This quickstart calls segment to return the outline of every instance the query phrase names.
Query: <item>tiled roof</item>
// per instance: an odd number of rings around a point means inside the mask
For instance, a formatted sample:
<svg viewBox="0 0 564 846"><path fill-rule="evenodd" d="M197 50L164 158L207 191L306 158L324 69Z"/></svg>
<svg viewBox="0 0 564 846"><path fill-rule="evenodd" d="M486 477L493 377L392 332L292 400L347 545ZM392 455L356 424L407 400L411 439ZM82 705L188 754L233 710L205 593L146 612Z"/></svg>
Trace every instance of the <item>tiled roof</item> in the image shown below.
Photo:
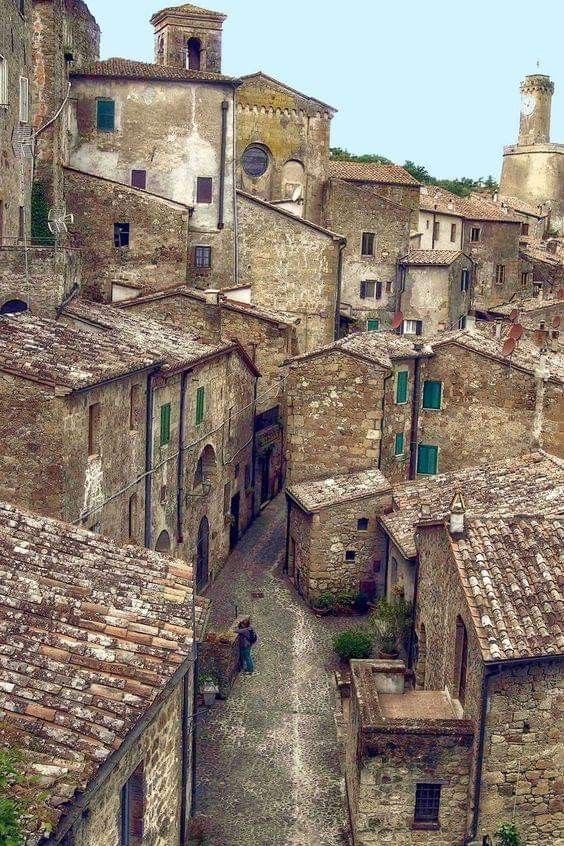
<svg viewBox="0 0 564 846"><path fill-rule="evenodd" d="M391 332L355 332L337 341L291 359L289 363L300 362L319 355L336 350L341 350L369 361L388 369L392 367L392 362L397 359L402 359L432 354L432 349L419 338L415 341L406 336L401 336Z"/></svg>
<svg viewBox="0 0 564 846"><path fill-rule="evenodd" d="M377 468L315 481L305 481L291 486L288 490L289 495L294 499L307 511L312 512L324 507L351 500L362 498L391 490L391 484Z"/></svg>
<svg viewBox="0 0 564 846"><path fill-rule="evenodd" d="M525 245L521 245L519 252L520 258L534 262L538 262L543 263L553 268L560 267L564 269L564 263L560 258L547 250L537 241L530 241Z"/></svg>
<svg viewBox="0 0 564 846"><path fill-rule="evenodd" d="M23 314L0 316L0 370L10 370L30 379L76 390L159 364L161 360L160 353L125 338L95 336L77 331L56 321L22 313Z"/></svg>
<svg viewBox="0 0 564 846"><path fill-rule="evenodd" d="M166 7L155 13L151 19L151 23L154 18L167 13L190 14L196 14L225 19L226 16L222 13L213 10L209 10L192 4L181 4L176 6Z"/></svg>
<svg viewBox="0 0 564 846"><path fill-rule="evenodd" d="M193 636L192 615L201 629L208 614L208 601L198 599L194 609L192 568L185 563L142 548L130 546L121 547L100 536L0 502L0 745L14 743L22 751L26 775L37 778L37 797L30 816L28 845L40 841L39 822L47 820L56 825L64 811L64 804L86 790L101 766L115 753L152 704L159 700L167 683L191 655Z"/></svg>
<svg viewBox="0 0 564 846"><path fill-rule="evenodd" d="M425 211L437 211L444 214L458 216L471 220L498 221L521 223L521 220L508 210L490 200L472 197L460 197L440 187L431 185L422 185L420 191L420 210Z"/></svg>
<svg viewBox="0 0 564 846"><path fill-rule="evenodd" d="M165 81L178 82L220 82L229 83L234 82L233 78L216 73L192 70L136 61L117 57L113 57L106 60L98 61L83 65L71 71L71 77L100 77L120 79Z"/></svg>
<svg viewBox="0 0 564 846"><path fill-rule="evenodd" d="M510 302L493 307L490 307L489 311L495 314L504 315L509 315L516 309L519 313L526 312L524 313L532 312L549 308L554 310L555 314L560 311L564 312L564 300L553 297L554 298L537 296Z"/></svg>
<svg viewBox="0 0 564 846"><path fill-rule="evenodd" d="M510 209L527 215L531 215L540 218L547 216L547 211L543 204L537 204L529 203L515 196L503 195L499 195L498 200L498 204L506 204Z"/></svg>
<svg viewBox="0 0 564 846"><path fill-rule="evenodd" d="M484 660L494 661L564 654L564 526L560 518L548 516L518 516L506 518L489 516L466 521L464 536L456 538L448 535L477 632Z"/></svg>
<svg viewBox="0 0 564 846"><path fill-rule="evenodd" d="M392 164L362 163L364 162L329 160L328 177L346 180L388 184L392 184L416 186L420 184L409 172L399 165Z"/></svg>
<svg viewBox="0 0 564 846"><path fill-rule="evenodd" d="M464 253L460 251L432 250L411 250L402 260L403 264L427 266L433 265L440 266L449 266Z"/></svg>
<svg viewBox="0 0 564 846"><path fill-rule="evenodd" d="M521 511L540 513L554 513L564 508L564 461L540 451L492 464L469 468L395 486L393 490L394 511L380 518L384 527L405 557L416 556L415 537L415 528L421 517L435 519L446 517L454 494L459 489L463 491L469 513L513 515Z"/></svg>
<svg viewBox="0 0 564 846"><path fill-rule="evenodd" d="M337 110L330 105L318 99L304 93L271 76L260 70L250 74L242 75L240 78L244 84L252 85L254 82L263 80L274 85L275 87L280 88L302 99L321 106L325 109L334 114Z"/></svg>

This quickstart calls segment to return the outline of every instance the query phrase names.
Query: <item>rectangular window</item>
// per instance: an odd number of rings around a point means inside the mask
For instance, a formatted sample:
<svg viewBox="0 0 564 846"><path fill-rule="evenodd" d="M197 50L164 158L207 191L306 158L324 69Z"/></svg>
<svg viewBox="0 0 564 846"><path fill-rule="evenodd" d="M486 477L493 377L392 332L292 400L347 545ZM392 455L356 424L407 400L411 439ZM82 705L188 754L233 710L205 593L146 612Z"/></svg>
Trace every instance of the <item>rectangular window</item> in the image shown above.
<svg viewBox="0 0 564 846"><path fill-rule="evenodd" d="M135 169L131 171L131 186L135 188L144 190L146 189L147 175L146 170L135 170Z"/></svg>
<svg viewBox="0 0 564 846"><path fill-rule="evenodd" d="M362 241L361 252L362 256L374 256L375 233L367 232L362 233Z"/></svg>
<svg viewBox="0 0 564 846"><path fill-rule="evenodd" d="M452 243L456 243L457 233L457 227L456 223L452 223L451 226L450 239Z"/></svg>
<svg viewBox="0 0 564 846"><path fill-rule="evenodd" d="M521 273L521 282L522 286L527 286L531 280L531 276L530 272L526 271L525 271Z"/></svg>
<svg viewBox="0 0 564 846"><path fill-rule="evenodd" d="M88 407L88 455L90 456L99 454L100 450L100 403L94 403Z"/></svg>
<svg viewBox="0 0 564 846"><path fill-rule="evenodd" d="M378 331L379 329L379 319L375 318L371 318L367 320L367 330L370 331Z"/></svg>
<svg viewBox="0 0 564 846"><path fill-rule="evenodd" d="M207 246L196 246L194 252L194 261L195 267L200 268L211 268L211 247Z"/></svg>
<svg viewBox="0 0 564 846"><path fill-rule="evenodd" d="M120 846L142 846L144 827L144 779L143 764L140 764L121 789L121 805Z"/></svg>
<svg viewBox="0 0 564 846"><path fill-rule="evenodd" d="M521 227L521 233L524 237L529 235L529 223L522 222Z"/></svg>
<svg viewBox="0 0 564 846"><path fill-rule="evenodd" d="M139 426L140 416L140 408L141 386L137 384L132 386L130 392L130 401L129 424L130 430L137 430Z"/></svg>
<svg viewBox="0 0 564 846"><path fill-rule="evenodd" d="M171 404L168 403L161 406L160 411L160 445L167 445L170 441L171 410Z"/></svg>
<svg viewBox="0 0 564 846"><path fill-rule="evenodd" d="M406 369L402 371L398 371L396 375L396 404L403 404L407 403L408 395L408 385L409 373Z"/></svg>
<svg viewBox="0 0 564 846"><path fill-rule="evenodd" d="M423 409L433 409L437 410L441 408L442 392L442 381L425 380L423 390Z"/></svg>
<svg viewBox="0 0 564 846"><path fill-rule="evenodd" d="M117 248L125 248L130 246L130 223L114 223L114 246Z"/></svg>
<svg viewBox="0 0 564 846"><path fill-rule="evenodd" d="M356 551L352 550L347 550L345 553L345 560L348 561L354 561L356 558Z"/></svg>
<svg viewBox="0 0 564 846"><path fill-rule="evenodd" d="M495 280L497 285L503 285L505 281L505 265L499 264L495 266L496 268Z"/></svg>
<svg viewBox="0 0 564 846"><path fill-rule="evenodd" d="M211 177L197 177L197 203L208 204L212 203L213 181Z"/></svg>
<svg viewBox="0 0 564 846"><path fill-rule="evenodd" d="M403 432L395 434L394 455L397 456L403 456L405 447L405 437Z"/></svg>
<svg viewBox="0 0 564 846"><path fill-rule="evenodd" d="M424 475L434 475L437 473L438 465L438 446L420 444L418 448L417 463L417 473Z"/></svg>
<svg viewBox="0 0 564 846"><path fill-rule="evenodd" d="M25 77L20 77L19 86L19 120L21 123L25 123L29 122L29 80Z"/></svg>
<svg viewBox="0 0 564 846"><path fill-rule="evenodd" d="M469 290L470 282L470 270L467 268L463 268L461 272L461 283L460 288L461 292L466 292Z"/></svg>
<svg viewBox="0 0 564 846"><path fill-rule="evenodd" d="M438 823L440 806L441 784L417 783L416 788L414 819L414 823Z"/></svg>
<svg viewBox="0 0 564 846"><path fill-rule="evenodd" d="M0 54L0 106L8 106L8 70L7 60Z"/></svg>
<svg viewBox="0 0 564 846"><path fill-rule="evenodd" d="M475 243L480 241L480 236L481 232L480 227L471 227L470 238L471 242Z"/></svg>
<svg viewBox="0 0 564 846"><path fill-rule="evenodd" d="M402 334L407 335L407 334L418 335L418 336L422 335L422 321L418 320L404 320L403 325Z"/></svg>
<svg viewBox="0 0 564 846"><path fill-rule="evenodd" d="M230 514L231 506L231 485L228 481L224 486L223 507L224 516L228 516Z"/></svg>
<svg viewBox="0 0 564 846"><path fill-rule="evenodd" d="M381 298L382 292L382 281L370 280L360 282L360 299L377 299Z"/></svg>
<svg viewBox="0 0 564 846"><path fill-rule="evenodd" d="M439 239L440 235L440 221L435 221L433 227L433 241L437 241Z"/></svg>
<svg viewBox="0 0 564 846"><path fill-rule="evenodd" d="M115 129L115 101L111 99L97 99L97 111L96 115L97 127L98 131L113 132Z"/></svg>
<svg viewBox="0 0 564 846"><path fill-rule="evenodd" d="M369 519L367 518L359 518L357 522L357 529L360 531L367 531L369 526Z"/></svg>
<svg viewBox="0 0 564 846"><path fill-rule="evenodd" d="M203 422L205 413L205 387L201 386L202 387L198 387L196 397L196 425L199 425Z"/></svg>
<svg viewBox="0 0 564 846"><path fill-rule="evenodd" d="M134 494L130 496L128 504L128 537L130 540L136 538L136 529L137 507L137 496L138 495Z"/></svg>
<svg viewBox="0 0 564 846"><path fill-rule="evenodd" d="M23 206L19 206L19 210L18 233L18 237L19 241L23 241L25 236L25 210Z"/></svg>
<svg viewBox="0 0 564 846"><path fill-rule="evenodd" d="M467 316L465 315L461 315L458 320L458 328L462 330L466 329L467 321Z"/></svg>

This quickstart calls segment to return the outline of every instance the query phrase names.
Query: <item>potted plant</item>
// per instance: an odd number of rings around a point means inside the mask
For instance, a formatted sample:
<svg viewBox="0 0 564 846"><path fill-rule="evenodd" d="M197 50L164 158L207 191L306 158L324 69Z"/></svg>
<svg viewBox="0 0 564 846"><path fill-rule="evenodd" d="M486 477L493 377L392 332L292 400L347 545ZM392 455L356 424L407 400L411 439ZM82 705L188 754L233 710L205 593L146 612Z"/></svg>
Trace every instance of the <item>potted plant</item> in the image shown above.
<svg viewBox="0 0 564 846"><path fill-rule="evenodd" d="M219 692L218 679L214 674L208 673L210 674L205 674L200 677L200 688L204 701L205 706L209 707L214 705L217 696Z"/></svg>
<svg viewBox="0 0 564 846"><path fill-rule="evenodd" d="M348 615L353 613L356 596L351 590L345 590L338 593L336 597L336 612L341 614Z"/></svg>
<svg viewBox="0 0 564 846"><path fill-rule="evenodd" d="M371 631L365 626L359 626L341 631L334 639L333 645L336 652L343 661L348 661L352 659L363 659L368 658L372 655L373 647L373 636Z"/></svg>
<svg viewBox="0 0 564 846"><path fill-rule="evenodd" d="M385 598L379 599L371 619L372 625L377 634L380 644L380 658L397 658L400 651L404 646L405 635L407 631L411 616L411 606L402 595L394 595L390 601Z"/></svg>
<svg viewBox="0 0 564 846"><path fill-rule="evenodd" d="M313 599L313 611L319 616L325 616L333 611L335 607L336 601L334 594L326 590Z"/></svg>

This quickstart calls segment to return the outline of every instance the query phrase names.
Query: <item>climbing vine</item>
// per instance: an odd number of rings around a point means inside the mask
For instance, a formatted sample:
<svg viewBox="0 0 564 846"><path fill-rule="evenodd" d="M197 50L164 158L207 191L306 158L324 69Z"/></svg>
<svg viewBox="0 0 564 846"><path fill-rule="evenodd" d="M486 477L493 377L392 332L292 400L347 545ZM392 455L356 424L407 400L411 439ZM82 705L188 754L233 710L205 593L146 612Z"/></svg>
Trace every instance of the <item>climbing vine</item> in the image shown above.
<svg viewBox="0 0 564 846"><path fill-rule="evenodd" d="M521 839L516 826L512 823L505 823L496 831L495 835L498 846L523 846Z"/></svg>
<svg viewBox="0 0 564 846"><path fill-rule="evenodd" d="M3 750L0 754L0 845L5 846L24 846L24 837L21 825L21 818L23 809L20 801L12 796L13 787L21 781L22 777L18 771L19 756L15 752Z"/></svg>
<svg viewBox="0 0 564 846"><path fill-rule="evenodd" d="M33 240L46 244L54 244L54 238L48 227L49 202L46 187L44 183L40 181L35 181L32 186L31 207L31 236Z"/></svg>

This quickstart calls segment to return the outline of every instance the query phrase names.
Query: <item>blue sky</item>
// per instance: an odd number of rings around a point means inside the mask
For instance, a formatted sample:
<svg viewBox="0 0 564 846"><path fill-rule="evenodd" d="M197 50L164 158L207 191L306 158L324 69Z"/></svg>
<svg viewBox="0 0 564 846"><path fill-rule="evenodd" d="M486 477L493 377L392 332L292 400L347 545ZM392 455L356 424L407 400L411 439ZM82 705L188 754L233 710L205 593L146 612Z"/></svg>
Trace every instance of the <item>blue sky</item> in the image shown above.
<svg viewBox="0 0 564 846"><path fill-rule="evenodd" d="M552 140L564 142L564 54L562 48L564 5L561 0L546 0L536 4L526 0L425 0L347 0L341 3L324 0L218 0L208 5L229 15L224 27L223 72L235 75L261 70L339 109L333 123L332 144L357 153L374 151L402 164L407 158L426 165L436 177L500 175L502 146L516 141L519 109L519 82L525 74L535 72L539 60L541 72L551 74L557 88L553 104ZM102 29L102 57L119 56L149 61L154 57L150 14L175 0L87 0Z"/></svg>

